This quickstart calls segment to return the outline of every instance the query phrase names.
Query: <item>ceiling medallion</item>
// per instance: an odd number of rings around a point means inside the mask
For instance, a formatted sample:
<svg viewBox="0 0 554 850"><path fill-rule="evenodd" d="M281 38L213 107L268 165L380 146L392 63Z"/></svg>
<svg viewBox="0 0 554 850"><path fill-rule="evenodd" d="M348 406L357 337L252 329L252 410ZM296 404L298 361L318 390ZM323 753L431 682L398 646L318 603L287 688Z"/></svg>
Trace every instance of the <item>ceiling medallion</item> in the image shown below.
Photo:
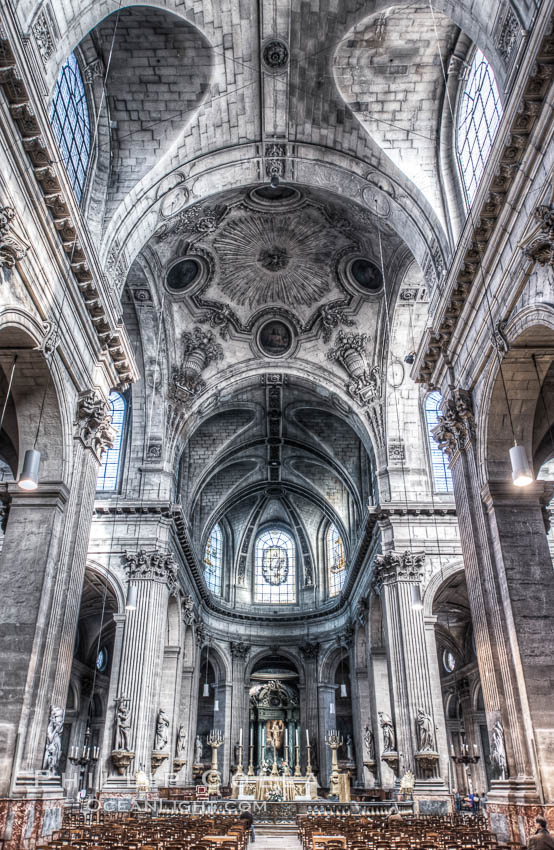
<svg viewBox="0 0 554 850"><path fill-rule="evenodd" d="M225 297L235 304L256 308L272 303L281 303L290 307L309 306L321 300L329 291L332 279L332 262L337 247L330 237L332 233L320 214L307 215L305 210L283 213L278 216L260 215L244 215L229 221L220 230L213 242L220 264L220 287Z"/></svg>
<svg viewBox="0 0 554 850"><path fill-rule="evenodd" d="M293 341L293 332L290 326L280 319L272 319L261 325L257 337L258 347L264 356L273 357L282 357L289 353L292 347Z"/></svg>
<svg viewBox="0 0 554 850"><path fill-rule="evenodd" d="M271 37L264 45L262 51L262 55L265 66L272 71L282 71L288 63L289 55L288 47L285 41L278 37Z"/></svg>

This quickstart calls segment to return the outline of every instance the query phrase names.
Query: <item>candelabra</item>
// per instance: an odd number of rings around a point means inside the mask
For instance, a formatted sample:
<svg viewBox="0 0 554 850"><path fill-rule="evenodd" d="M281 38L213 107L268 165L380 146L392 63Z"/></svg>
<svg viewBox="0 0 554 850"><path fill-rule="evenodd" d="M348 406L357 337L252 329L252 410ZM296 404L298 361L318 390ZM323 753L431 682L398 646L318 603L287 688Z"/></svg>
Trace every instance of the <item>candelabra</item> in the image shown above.
<svg viewBox="0 0 554 850"><path fill-rule="evenodd" d="M69 759L72 763L79 766L80 770L80 780L79 782L80 790L84 788L86 789L88 774L92 765L98 761L99 755L99 746L90 746L91 731L89 726L87 725L85 733L83 745L81 749L75 745L71 747Z"/></svg>
<svg viewBox="0 0 554 850"><path fill-rule="evenodd" d="M332 763L330 777L329 776L330 791L331 795L340 798L340 793L341 775L339 771L338 760L338 750L343 744L343 739L338 730L328 730L326 738L326 744L332 749Z"/></svg>
<svg viewBox="0 0 554 850"><path fill-rule="evenodd" d="M462 751L460 755L456 755L453 746L451 746L451 757L455 764L462 764L466 766L477 764L481 758L478 752L477 744L473 744L474 750L474 755L469 755L469 747L467 743L461 743L461 749Z"/></svg>
<svg viewBox="0 0 554 850"><path fill-rule="evenodd" d="M248 771L247 776L255 776L253 757L254 759L254 745L250 743L249 750L249 760Z"/></svg>
<svg viewBox="0 0 554 850"><path fill-rule="evenodd" d="M212 730L207 737L207 742L212 750L211 768L207 775L208 794L219 795L221 778L218 768L218 749L223 743L223 736L221 730Z"/></svg>
<svg viewBox="0 0 554 850"><path fill-rule="evenodd" d="M300 759L300 747L297 741L295 748L295 765L294 776L302 776L301 770Z"/></svg>

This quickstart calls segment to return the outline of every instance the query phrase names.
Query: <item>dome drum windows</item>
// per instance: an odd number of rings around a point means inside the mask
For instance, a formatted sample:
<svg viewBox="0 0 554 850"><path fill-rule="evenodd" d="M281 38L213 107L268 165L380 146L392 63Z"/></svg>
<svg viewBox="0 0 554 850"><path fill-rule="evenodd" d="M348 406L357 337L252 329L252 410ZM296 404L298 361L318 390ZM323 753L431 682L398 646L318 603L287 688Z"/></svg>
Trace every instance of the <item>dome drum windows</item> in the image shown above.
<svg viewBox="0 0 554 850"><path fill-rule="evenodd" d="M484 170L502 117L503 112L498 89L493 71L482 52L478 48L473 55L471 64L460 95L457 114L456 150L464 194L467 208L471 206L479 185Z"/></svg>
<svg viewBox="0 0 554 850"><path fill-rule="evenodd" d="M296 577L296 545L291 535L282 529L271 529L261 533L256 540L255 551L254 576L254 601L269 604L295 604L297 600Z"/></svg>
<svg viewBox="0 0 554 850"><path fill-rule="evenodd" d="M223 552L223 534L220 525L216 523L213 527L206 544L204 556L204 575L207 587L214 594L218 596L222 595Z"/></svg>
<svg viewBox="0 0 554 850"><path fill-rule="evenodd" d="M110 392L111 425L115 430L115 435L112 447L105 451L99 471L97 481L97 491L109 492L117 490L122 464L124 428L125 430L127 405L123 396L118 392Z"/></svg>
<svg viewBox="0 0 554 850"><path fill-rule="evenodd" d="M341 594L346 575L346 564L344 550L344 543L337 528L334 524L329 526L326 538L326 552L328 571L329 594L330 598Z"/></svg>
<svg viewBox="0 0 554 850"><path fill-rule="evenodd" d="M81 202L85 186L91 151L91 137L89 113L83 81L75 54L71 53L61 69L56 85L50 113L50 120L66 170L74 192L77 202Z"/></svg>

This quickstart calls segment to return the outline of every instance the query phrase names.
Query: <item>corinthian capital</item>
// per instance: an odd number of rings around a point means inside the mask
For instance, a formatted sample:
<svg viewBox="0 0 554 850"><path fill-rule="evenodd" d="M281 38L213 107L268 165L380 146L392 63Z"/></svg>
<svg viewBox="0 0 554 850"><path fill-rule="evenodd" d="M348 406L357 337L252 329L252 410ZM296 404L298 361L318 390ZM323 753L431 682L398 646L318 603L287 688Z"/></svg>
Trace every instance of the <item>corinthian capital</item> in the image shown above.
<svg viewBox="0 0 554 850"><path fill-rule="evenodd" d="M138 552L125 552L125 568L130 580L148 580L166 583L172 595L176 592L177 584L177 565L172 554L157 551L149 552L140 549Z"/></svg>
<svg viewBox="0 0 554 850"><path fill-rule="evenodd" d="M444 407L444 413L438 416L438 424L433 430L433 437L443 451L450 457L463 447L475 434L475 425L471 395L467 390L456 389L446 401Z"/></svg>
<svg viewBox="0 0 554 850"><path fill-rule="evenodd" d="M96 456L100 460L105 449L113 446L115 431L111 424L111 417L108 404L91 389L80 394L78 399L76 424L78 436L87 447L91 448Z"/></svg>
<svg viewBox="0 0 554 850"><path fill-rule="evenodd" d="M29 247L13 230L11 224L15 216L14 209L8 206L0 207L0 267L13 268L16 262L21 260L25 257Z"/></svg>
<svg viewBox="0 0 554 850"><path fill-rule="evenodd" d="M398 581L420 582L424 576L425 553L414 553L410 551L399 553L390 551L382 555L377 555L375 559L375 564L374 583L378 588L385 584L391 584Z"/></svg>

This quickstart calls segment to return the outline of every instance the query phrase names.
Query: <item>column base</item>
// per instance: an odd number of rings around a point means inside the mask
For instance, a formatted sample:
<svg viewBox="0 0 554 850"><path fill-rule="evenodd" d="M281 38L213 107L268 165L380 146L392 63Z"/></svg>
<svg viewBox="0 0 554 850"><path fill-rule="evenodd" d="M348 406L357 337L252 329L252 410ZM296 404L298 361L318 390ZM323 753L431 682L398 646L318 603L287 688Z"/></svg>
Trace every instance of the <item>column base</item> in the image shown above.
<svg viewBox="0 0 554 850"><path fill-rule="evenodd" d="M527 845L529 837L535 832L534 818L538 815L544 816L550 824L554 826L554 805L541 805L533 779L524 778L513 780L494 780L488 793L487 814L491 828L501 841L516 841Z"/></svg>
<svg viewBox="0 0 554 850"><path fill-rule="evenodd" d="M35 792L35 799L9 798L0 799L0 838L4 850L16 850L33 847L42 840L46 840L54 831L61 828L65 801L63 797L46 795L39 799Z"/></svg>

